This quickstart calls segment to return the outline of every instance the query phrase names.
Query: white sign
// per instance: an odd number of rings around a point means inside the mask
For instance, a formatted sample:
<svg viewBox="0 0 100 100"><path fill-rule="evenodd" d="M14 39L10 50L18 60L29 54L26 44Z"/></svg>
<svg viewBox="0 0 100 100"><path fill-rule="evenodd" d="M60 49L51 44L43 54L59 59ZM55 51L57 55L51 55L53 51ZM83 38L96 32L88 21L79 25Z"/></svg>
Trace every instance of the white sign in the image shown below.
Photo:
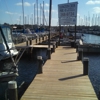
<svg viewBox="0 0 100 100"><path fill-rule="evenodd" d="M62 19L60 19L60 25L75 25L77 21L75 17L72 18L71 16L70 18Z"/></svg>
<svg viewBox="0 0 100 100"><path fill-rule="evenodd" d="M68 24L76 24L77 14L77 6L78 2L74 2L70 3L60 4L58 6L58 15L60 23L64 24L63 23L62 21L65 20L67 21L64 23ZM68 22L69 23L67 23L67 22Z"/></svg>

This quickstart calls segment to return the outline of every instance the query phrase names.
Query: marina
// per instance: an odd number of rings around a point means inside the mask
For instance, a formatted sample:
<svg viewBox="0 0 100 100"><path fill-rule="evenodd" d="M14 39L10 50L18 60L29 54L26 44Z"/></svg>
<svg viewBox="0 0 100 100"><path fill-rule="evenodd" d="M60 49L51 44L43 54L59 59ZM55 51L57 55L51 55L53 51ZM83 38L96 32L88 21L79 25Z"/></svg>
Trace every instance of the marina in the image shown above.
<svg viewBox="0 0 100 100"><path fill-rule="evenodd" d="M0 0L0 11L1 15L0 22L0 100L67 100L65 99L72 100L100 100L100 58L100 14L99 16L100 11L97 9L95 5L100 3L100 2L87 0L81 1L67 0L67 3L65 0L61 1L51 0L43 0L45 1L37 0L31 0L27 1L23 0L20 1L16 0L12 1ZM94 4L92 8L88 5ZM88 15L85 15L88 9ZM94 14L90 13L94 11Z"/></svg>

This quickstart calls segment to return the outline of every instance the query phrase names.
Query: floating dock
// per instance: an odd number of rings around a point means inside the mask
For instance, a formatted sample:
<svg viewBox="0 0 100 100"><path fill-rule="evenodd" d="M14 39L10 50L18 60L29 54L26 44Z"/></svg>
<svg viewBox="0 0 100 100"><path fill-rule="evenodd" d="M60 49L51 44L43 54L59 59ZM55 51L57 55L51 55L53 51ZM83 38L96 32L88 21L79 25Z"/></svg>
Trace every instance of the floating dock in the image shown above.
<svg viewBox="0 0 100 100"><path fill-rule="evenodd" d="M46 62L43 67L43 73L41 74L37 74L35 78L31 83L30 85L25 92L21 98L21 100L98 100L98 99L95 93L89 78L88 75L83 75L83 66L82 62L77 60L77 56L76 49L72 48L69 46L59 46L56 50L56 52L51 55L51 59L46 61Z"/></svg>

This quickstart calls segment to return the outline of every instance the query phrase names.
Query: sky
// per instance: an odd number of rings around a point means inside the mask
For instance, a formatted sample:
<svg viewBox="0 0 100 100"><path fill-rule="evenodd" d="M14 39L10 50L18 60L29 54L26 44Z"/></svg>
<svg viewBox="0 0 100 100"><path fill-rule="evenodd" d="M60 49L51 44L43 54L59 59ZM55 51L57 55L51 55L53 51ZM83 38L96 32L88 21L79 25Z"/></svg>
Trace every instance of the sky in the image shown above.
<svg viewBox="0 0 100 100"><path fill-rule="evenodd" d="M22 0L0 0L0 24L6 23L13 24L23 24L23 17L22 4ZM100 0L69 0L69 3L74 2L78 2L77 17L77 24L81 24L86 23L84 22L89 20L91 19L87 19L90 17L92 19L93 16L99 18L100 14ZM37 0L23 0L24 4L24 17L25 15L24 20L25 20L24 23L29 24L34 24L34 18L35 20L35 23L37 23L37 13L35 14L35 18L34 17L34 4L36 4ZM50 2L49 0L38 0L38 24L42 24L43 23L42 20L43 19L42 16L42 12L41 13L41 17L40 15L40 11L43 11L42 8L43 10L43 1L44 1L44 9L45 21L48 26L49 22L49 2ZM51 25L53 26L57 26L58 24L58 4L68 3L68 0L52 0L52 12ZM37 7L36 9L35 7L35 12L37 12ZM41 5L41 10L40 7L40 3ZM92 24L91 22L88 23Z"/></svg>

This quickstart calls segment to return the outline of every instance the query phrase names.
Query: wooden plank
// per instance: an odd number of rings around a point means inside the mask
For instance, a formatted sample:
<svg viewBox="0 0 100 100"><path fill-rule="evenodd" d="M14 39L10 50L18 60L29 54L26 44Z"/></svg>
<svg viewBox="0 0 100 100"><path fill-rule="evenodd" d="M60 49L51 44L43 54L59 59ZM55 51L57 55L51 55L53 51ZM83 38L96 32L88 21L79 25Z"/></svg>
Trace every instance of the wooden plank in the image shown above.
<svg viewBox="0 0 100 100"><path fill-rule="evenodd" d="M72 48L68 47L61 46L57 48L55 53L52 54L51 59L46 61L45 65L43 67L43 74L38 74L32 82L28 88L25 92L21 99L22 100L98 100L95 93L90 81L87 75L84 76L83 73L83 66L81 61L77 61L76 59L77 57L76 50Z"/></svg>

